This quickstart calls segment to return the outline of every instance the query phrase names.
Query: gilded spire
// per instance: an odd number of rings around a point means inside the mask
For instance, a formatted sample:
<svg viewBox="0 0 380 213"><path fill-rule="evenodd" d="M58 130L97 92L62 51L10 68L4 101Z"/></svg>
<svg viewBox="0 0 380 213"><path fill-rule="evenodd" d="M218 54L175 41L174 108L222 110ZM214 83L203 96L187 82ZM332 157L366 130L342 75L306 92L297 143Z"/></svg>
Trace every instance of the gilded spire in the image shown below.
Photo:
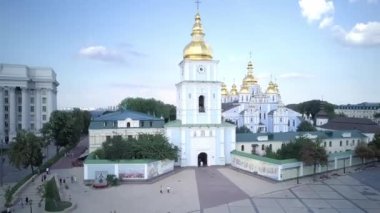
<svg viewBox="0 0 380 213"><path fill-rule="evenodd" d="M212 58L212 52L210 47L205 43L204 38L204 34L200 16L198 12L195 17L195 22L193 26L191 35L192 37L192 41L184 48L183 55L184 59L201 60L211 60Z"/></svg>
<svg viewBox="0 0 380 213"><path fill-rule="evenodd" d="M257 80L254 78L253 73L253 65L251 61L248 62L247 71L248 71L247 74L243 80L243 85L250 87L251 86L257 83Z"/></svg>

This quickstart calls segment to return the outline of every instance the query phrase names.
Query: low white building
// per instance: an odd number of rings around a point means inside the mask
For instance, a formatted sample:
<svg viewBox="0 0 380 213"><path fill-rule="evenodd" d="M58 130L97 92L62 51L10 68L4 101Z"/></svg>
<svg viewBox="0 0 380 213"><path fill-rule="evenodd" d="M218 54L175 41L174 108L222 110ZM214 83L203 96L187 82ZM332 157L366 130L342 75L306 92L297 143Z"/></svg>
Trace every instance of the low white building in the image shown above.
<svg viewBox="0 0 380 213"><path fill-rule="evenodd" d="M159 118L154 117L146 114L133 111L129 110L123 110L110 113L100 116L91 121L89 128L89 151L90 153L101 147L103 143L109 138L116 136L121 136L124 138L132 137L136 138L140 134L164 134L164 120Z"/></svg>
<svg viewBox="0 0 380 213"><path fill-rule="evenodd" d="M59 84L56 79L56 74L53 69L44 67L29 67L24 65L0 64L0 142L9 143L16 135L18 130L22 129L36 133L42 128L44 123L48 122L50 118L50 114L57 109L57 88Z"/></svg>
<svg viewBox="0 0 380 213"><path fill-rule="evenodd" d="M377 122L377 124L379 120L374 117L375 114L379 114L380 112L380 103L374 103L362 102L364 103L357 104L353 104L341 105L337 106L334 110L336 115L337 114L343 114L347 116L347 117L360 118L367 118Z"/></svg>
<svg viewBox="0 0 380 213"><path fill-rule="evenodd" d="M369 143L369 138L358 130L351 130L349 131L326 131L304 132L294 132L272 133L248 133L236 134L236 148L235 150L252 154L253 153L260 155L265 155L265 151L267 147L271 147L272 151L275 152L280 149L281 149L282 145L290 142L295 140L296 138L303 137L309 138L313 140L320 138L321 140L321 146L325 147L328 154L347 151L354 150L356 146L359 142Z"/></svg>

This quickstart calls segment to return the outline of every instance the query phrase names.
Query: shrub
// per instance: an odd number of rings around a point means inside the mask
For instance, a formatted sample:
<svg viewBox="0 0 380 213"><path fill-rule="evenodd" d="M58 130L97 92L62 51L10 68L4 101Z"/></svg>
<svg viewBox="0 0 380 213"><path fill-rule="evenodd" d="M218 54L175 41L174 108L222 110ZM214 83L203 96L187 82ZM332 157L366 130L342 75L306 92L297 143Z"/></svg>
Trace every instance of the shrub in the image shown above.
<svg viewBox="0 0 380 213"><path fill-rule="evenodd" d="M115 186L119 184L119 180L116 176L112 174L113 175L107 175L107 178L106 178L108 185Z"/></svg>
<svg viewBox="0 0 380 213"><path fill-rule="evenodd" d="M47 182L45 186L45 210L48 211L62 211L72 205L71 202L63 201L61 201L61 200L56 183L55 178L53 178Z"/></svg>

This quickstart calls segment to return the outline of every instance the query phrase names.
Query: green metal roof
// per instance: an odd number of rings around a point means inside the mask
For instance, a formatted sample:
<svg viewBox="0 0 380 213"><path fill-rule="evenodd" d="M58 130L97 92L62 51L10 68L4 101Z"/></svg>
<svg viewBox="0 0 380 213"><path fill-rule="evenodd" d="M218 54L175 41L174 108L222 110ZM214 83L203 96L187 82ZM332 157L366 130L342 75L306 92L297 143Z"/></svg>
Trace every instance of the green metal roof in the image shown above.
<svg viewBox="0 0 380 213"><path fill-rule="evenodd" d="M251 154L234 150L230 153L236 155L243 157L249 158L262 161L269 163L275 164L279 165L289 163L294 163L299 161L296 159L291 159L279 160L265 157L253 154Z"/></svg>
<svg viewBox="0 0 380 213"><path fill-rule="evenodd" d="M248 142L281 142L288 141L296 139L296 137L305 137L309 135L312 136L316 136L321 139L336 139L343 138L341 139L350 138L363 138L367 137L358 130L353 130L345 131L341 130L343 131L325 131L303 132L290 132L268 133L240 133L236 134L236 141L237 143ZM263 140L259 141L258 138L263 136L267 136L269 140ZM343 137L344 132L345 133L349 133L352 135L349 137Z"/></svg>
<svg viewBox="0 0 380 213"><path fill-rule="evenodd" d="M164 125L166 127L236 127L236 126L232 124L227 122L223 122L220 124L182 124L181 120L177 120L169 122Z"/></svg>
<svg viewBox="0 0 380 213"><path fill-rule="evenodd" d="M90 153L87 157L85 161L84 160L84 164L113 164L117 163L124 164L122 163L135 164L143 164L153 162L159 160L145 159L139 159L121 160L117 160L113 161L104 159L99 159L95 158L94 153Z"/></svg>

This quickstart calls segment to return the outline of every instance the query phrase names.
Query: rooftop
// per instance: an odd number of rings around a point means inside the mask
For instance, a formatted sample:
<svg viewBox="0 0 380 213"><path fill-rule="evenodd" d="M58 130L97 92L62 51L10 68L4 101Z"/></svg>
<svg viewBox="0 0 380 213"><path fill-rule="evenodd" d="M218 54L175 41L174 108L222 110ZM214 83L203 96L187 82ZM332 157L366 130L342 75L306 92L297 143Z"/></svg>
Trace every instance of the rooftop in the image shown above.
<svg viewBox="0 0 380 213"><path fill-rule="evenodd" d="M146 114L134 111L128 110L121 110L119 111L113 112L106 114L105 114L94 119L93 121L113 121L124 120L128 118L132 119L133 120L164 120L153 116Z"/></svg>
<svg viewBox="0 0 380 213"><path fill-rule="evenodd" d="M380 126L378 125L374 122L369 119L363 118L359 118L341 117L337 117L333 119L332 119L327 123L319 127L324 129L339 130L359 130L364 133L379 133L380 135Z"/></svg>
<svg viewBox="0 0 380 213"><path fill-rule="evenodd" d="M367 137L360 132L361 131L355 130L347 130L345 131L325 131L303 132L290 132L268 133L242 133L236 134L236 141L237 143L242 142L255 142L253 141L259 142L257 141L263 142L267 141L276 142L280 142L293 140L298 137L319 138L323 139L324 138L341 138L345 137L354 138L358 138Z"/></svg>

